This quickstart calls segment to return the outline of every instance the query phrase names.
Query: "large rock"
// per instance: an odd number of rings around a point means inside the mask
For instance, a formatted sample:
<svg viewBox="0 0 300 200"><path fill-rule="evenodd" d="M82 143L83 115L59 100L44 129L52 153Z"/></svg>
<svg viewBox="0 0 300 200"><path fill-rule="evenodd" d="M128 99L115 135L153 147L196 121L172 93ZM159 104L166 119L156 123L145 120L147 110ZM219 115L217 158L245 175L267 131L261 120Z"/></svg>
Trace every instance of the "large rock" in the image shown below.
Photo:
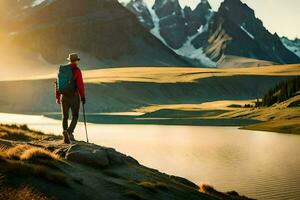
<svg viewBox="0 0 300 200"><path fill-rule="evenodd" d="M103 149L96 149L90 148L87 146L78 145L74 145L72 146L71 146L67 153L65 158L70 161L75 162L81 164L89 165L97 167L104 167L109 165L109 159L108 159L106 151Z"/></svg>
<svg viewBox="0 0 300 200"><path fill-rule="evenodd" d="M107 148L98 146L96 145L83 143L79 143L70 146L65 155L65 159L69 161L74 162L85 165L88 165L94 167L106 167L110 165L122 165L128 163L135 163L137 164L138 162L132 158L118 152L111 148Z"/></svg>

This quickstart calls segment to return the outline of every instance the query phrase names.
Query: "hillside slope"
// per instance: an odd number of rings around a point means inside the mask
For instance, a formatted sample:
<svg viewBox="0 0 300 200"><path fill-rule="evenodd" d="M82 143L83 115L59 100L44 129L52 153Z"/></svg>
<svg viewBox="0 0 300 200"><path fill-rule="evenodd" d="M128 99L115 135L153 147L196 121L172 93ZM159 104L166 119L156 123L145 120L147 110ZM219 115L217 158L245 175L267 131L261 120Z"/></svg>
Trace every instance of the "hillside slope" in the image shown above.
<svg viewBox="0 0 300 200"><path fill-rule="evenodd" d="M153 169L148 168L139 164L135 159L118 152L111 148L99 146L82 142L77 142L71 145L63 144L61 140L56 136L43 135L43 133L30 130L27 126L5 125L0 125L1 134L0 135L0 171L1 175L0 188L0 199L46 200L55 199L68 199L79 200L83 199L98 200L150 200L154 199L177 200L181 200L187 198L191 200L217 200L221 199L225 200L229 199L244 200L249 198L239 196L237 192L220 193L215 190L210 186L202 185L201 189L195 184L183 178L165 174Z"/></svg>
<svg viewBox="0 0 300 200"><path fill-rule="evenodd" d="M281 103L276 104L270 107L254 108L244 108L222 114L216 117L219 118L227 118L225 119L231 118L238 119L236 118L245 119L252 119L262 121L259 123L243 127L246 129L255 130L271 131L276 132L296 134L300 134L300 95L296 96L291 98Z"/></svg>
<svg viewBox="0 0 300 200"><path fill-rule="evenodd" d="M253 68L227 69L167 68L126 68L95 70L84 72L87 92L87 111L92 113L109 112L129 112L142 107L156 104L160 105L171 104L196 104L204 102L223 100L244 100L255 99L262 96L272 87L280 81L296 75L300 74L300 69L298 65L291 65L289 66L280 66ZM4 81L0 82L0 86L4 94L0 98L0 112L20 112L31 113L52 112L59 111L59 107L55 104L54 97L54 75L43 79L38 79L11 81Z"/></svg>

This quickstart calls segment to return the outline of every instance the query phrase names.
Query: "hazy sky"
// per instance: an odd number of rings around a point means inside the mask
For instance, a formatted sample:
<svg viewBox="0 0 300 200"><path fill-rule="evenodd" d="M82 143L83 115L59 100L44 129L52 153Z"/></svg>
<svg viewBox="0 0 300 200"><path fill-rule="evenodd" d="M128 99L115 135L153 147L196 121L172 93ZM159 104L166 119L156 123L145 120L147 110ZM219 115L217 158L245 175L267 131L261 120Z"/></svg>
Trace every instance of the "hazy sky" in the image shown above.
<svg viewBox="0 0 300 200"><path fill-rule="evenodd" d="M276 32L281 36L287 36L292 39L296 37L300 38L300 0L242 0L243 2L248 4L251 8L255 10L256 16L261 19L268 30L273 33ZM189 5L194 8L201 0L179 0L182 6ZM208 0L212 6L214 10L217 10L222 0ZM148 4L152 6L154 0L145 0Z"/></svg>

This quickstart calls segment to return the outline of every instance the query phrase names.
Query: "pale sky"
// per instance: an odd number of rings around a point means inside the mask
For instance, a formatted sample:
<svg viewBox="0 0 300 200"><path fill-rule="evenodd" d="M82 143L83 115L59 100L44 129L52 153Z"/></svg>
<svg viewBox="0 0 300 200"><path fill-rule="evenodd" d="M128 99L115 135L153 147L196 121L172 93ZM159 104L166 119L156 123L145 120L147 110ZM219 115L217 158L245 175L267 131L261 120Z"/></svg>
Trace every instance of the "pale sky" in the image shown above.
<svg viewBox="0 0 300 200"><path fill-rule="evenodd" d="M277 32L281 36L287 36L291 39L294 39L296 37L300 38L300 0L242 0L242 2L247 3L249 7L255 10L256 16L262 20L266 28L272 33ZM182 6L189 5L193 8L202 0L179 0ZM222 0L208 0L215 11L217 10ZM152 6L154 1L155 0L144 0L148 5ZM121 0L126 1L128 0Z"/></svg>

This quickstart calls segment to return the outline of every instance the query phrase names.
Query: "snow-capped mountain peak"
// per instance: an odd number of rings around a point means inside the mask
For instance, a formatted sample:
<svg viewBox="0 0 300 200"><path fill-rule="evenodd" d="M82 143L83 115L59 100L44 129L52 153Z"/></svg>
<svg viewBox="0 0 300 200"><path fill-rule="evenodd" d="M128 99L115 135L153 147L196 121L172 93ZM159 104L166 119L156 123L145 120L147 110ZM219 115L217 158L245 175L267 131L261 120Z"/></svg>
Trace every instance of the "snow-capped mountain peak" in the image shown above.
<svg viewBox="0 0 300 200"><path fill-rule="evenodd" d="M199 3L194 10L187 6L182 8L177 0L156 0L152 8L148 8L143 12L134 12L142 24L149 29L149 31L171 49L194 65L201 66L213 67L220 63L227 65L235 65L248 66L246 58L257 60L257 65L262 61L270 61L271 64L278 63L282 64L289 63L300 63L299 59L295 54L299 55L298 46L285 39L281 41L277 34L271 34L264 26L262 21L255 16L254 10L240 0L224 0L221 4L217 12L213 11L208 0L199 0ZM239 59L239 61L224 64L224 61L232 60L233 57ZM134 10L134 5L128 6L130 10ZM146 21L144 15L150 16ZM245 63L239 62L245 59ZM231 55L230 59L226 58Z"/></svg>
<svg viewBox="0 0 300 200"><path fill-rule="evenodd" d="M156 0L152 8L143 9L143 12L137 12L136 6L132 3L137 1L133 0L125 6L138 16L137 17L142 24L154 35L159 39L167 46L178 54L186 59L195 65L200 66L215 67L215 63L209 60L204 53L204 44L207 40L209 21L213 15L210 4L207 0L202 0L197 7L193 10L189 7L182 8L177 0ZM143 5L142 0L138 0L139 4ZM147 17L147 21L144 16L149 16L150 12L151 18ZM151 27L147 24L153 25Z"/></svg>
<svg viewBox="0 0 300 200"><path fill-rule="evenodd" d="M300 58L300 39L298 38L293 39L295 40L291 40L286 37L282 37L281 40L285 47L287 48L295 54Z"/></svg>

